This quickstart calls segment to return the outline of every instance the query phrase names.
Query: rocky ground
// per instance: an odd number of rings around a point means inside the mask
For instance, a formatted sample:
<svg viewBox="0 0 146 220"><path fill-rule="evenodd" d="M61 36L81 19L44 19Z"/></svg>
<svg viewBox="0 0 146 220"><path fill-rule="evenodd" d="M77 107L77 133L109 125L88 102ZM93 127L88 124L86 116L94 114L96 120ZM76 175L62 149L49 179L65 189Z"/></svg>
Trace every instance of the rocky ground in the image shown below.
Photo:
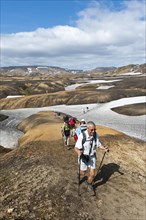
<svg viewBox="0 0 146 220"><path fill-rule="evenodd" d="M101 167L95 178L96 196L91 196L88 194L85 180L80 186L81 196L78 196L77 165L77 157L73 150L74 142L72 138L71 145L69 150L64 146L60 131L62 123L62 118L54 118L53 112L41 112L31 116L24 121L17 127L25 133L19 141L18 147L13 150L4 151L4 149L0 151L0 175L1 195L0 220L46 220L50 219L63 220L68 219L75 220L79 219L96 220L144 220L146 216L145 197L145 143L108 128L97 126L97 130L100 137L101 142L105 145L109 146L110 152L106 154ZM97 167L97 171L104 153L98 149Z"/></svg>

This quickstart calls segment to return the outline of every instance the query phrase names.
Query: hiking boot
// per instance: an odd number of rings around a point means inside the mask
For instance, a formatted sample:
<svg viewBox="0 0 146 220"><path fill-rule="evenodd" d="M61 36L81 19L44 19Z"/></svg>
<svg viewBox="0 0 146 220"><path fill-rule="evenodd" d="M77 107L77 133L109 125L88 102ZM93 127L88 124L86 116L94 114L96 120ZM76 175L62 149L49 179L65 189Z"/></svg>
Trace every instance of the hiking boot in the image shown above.
<svg viewBox="0 0 146 220"><path fill-rule="evenodd" d="M95 191L92 185L93 184L88 184L87 182L87 192L88 192L90 196L95 196Z"/></svg>

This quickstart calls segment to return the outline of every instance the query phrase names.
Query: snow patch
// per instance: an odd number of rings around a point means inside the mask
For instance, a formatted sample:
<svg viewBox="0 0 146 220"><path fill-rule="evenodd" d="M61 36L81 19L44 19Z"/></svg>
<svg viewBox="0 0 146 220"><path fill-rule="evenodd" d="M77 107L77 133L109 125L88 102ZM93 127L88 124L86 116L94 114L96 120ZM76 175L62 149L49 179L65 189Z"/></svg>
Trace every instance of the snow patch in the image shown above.
<svg viewBox="0 0 146 220"><path fill-rule="evenodd" d="M126 72L128 73L119 74L122 75L141 75L143 73L139 72Z"/></svg>
<svg viewBox="0 0 146 220"><path fill-rule="evenodd" d="M105 90L110 88L115 87L114 85L112 86L100 86L97 88L95 89L99 90L103 90L101 89Z"/></svg>
<svg viewBox="0 0 146 220"><path fill-rule="evenodd" d="M17 95L13 96L8 96L5 98L12 98L23 97L25 95Z"/></svg>
<svg viewBox="0 0 146 220"><path fill-rule="evenodd" d="M28 72L31 73L32 73L32 69L31 68L27 68Z"/></svg>

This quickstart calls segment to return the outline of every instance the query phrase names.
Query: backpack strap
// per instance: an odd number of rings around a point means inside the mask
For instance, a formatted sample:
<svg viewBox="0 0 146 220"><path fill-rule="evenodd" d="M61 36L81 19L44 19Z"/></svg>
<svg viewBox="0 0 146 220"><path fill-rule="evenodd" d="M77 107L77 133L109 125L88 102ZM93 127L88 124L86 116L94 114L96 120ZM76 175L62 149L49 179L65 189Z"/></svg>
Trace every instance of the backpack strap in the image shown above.
<svg viewBox="0 0 146 220"><path fill-rule="evenodd" d="M86 141L86 135L84 131L81 131L83 137L82 140L82 148L80 150L84 152L84 144Z"/></svg>
<svg viewBox="0 0 146 220"><path fill-rule="evenodd" d="M96 132L94 132L93 135L93 141L94 139L96 143L98 137Z"/></svg>
<svg viewBox="0 0 146 220"><path fill-rule="evenodd" d="M83 136L82 143L82 147L86 141L86 135L84 131L81 131L81 132Z"/></svg>

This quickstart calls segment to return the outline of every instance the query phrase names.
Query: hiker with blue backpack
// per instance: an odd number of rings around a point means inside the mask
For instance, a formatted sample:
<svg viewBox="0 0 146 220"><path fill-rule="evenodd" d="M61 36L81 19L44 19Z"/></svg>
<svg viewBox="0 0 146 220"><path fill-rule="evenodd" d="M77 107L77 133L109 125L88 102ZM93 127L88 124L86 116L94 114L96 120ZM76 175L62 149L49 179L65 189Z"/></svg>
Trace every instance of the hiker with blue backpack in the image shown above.
<svg viewBox="0 0 146 220"><path fill-rule="evenodd" d="M87 125L84 119L81 119L80 124L79 122L79 127L76 128L74 134L74 140L77 141L78 137L79 136L81 132L85 131L87 129Z"/></svg>
<svg viewBox="0 0 146 220"><path fill-rule="evenodd" d="M93 183L95 175L96 163L96 149L99 148L104 150L104 152L108 152L108 148L103 146L100 142L98 136L96 132L96 126L94 122L93 121L89 121L88 123L87 121L87 128L85 131L81 132L75 145L74 149L78 156L79 170L78 175L81 176L79 175L85 176L87 169L89 169L89 173L87 181L87 187L88 191L91 195L95 195L94 187ZM79 181L80 179L79 177Z"/></svg>

